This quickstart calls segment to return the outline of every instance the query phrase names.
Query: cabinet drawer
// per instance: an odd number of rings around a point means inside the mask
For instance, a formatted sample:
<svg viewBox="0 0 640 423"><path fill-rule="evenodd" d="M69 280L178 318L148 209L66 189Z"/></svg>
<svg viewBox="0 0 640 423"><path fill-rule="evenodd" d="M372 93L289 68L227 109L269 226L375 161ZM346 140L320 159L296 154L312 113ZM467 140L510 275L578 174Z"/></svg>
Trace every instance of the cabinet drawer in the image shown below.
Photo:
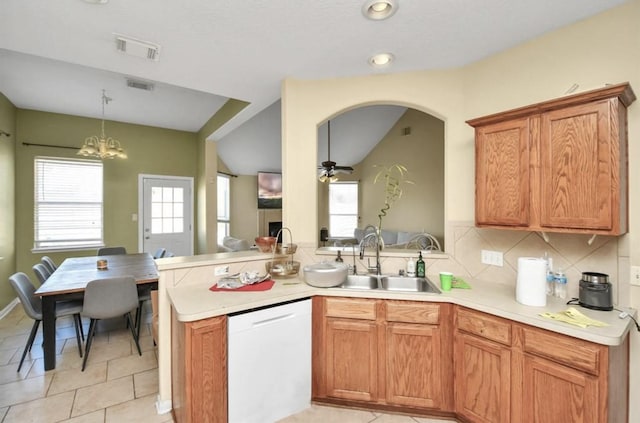
<svg viewBox="0 0 640 423"><path fill-rule="evenodd" d="M338 317L371 320L376 320L376 300L367 299L335 298L326 298L326 316L331 317Z"/></svg>
<svg viewBox="0 0 640 423"><path fill-rule="evenodd" d="M527 327L523 327L523 350L528 353L551 359L565 365L597 376L599 372L599 366L602 359L602 355L604 347L582 340L562 335L535 329Z"/></svg>
<svg viewBox="0 0 640 423"><path fill-rule="evenodd" d="M458 308L457 317L457 326L459 330L465 331L483 338L507 345L511 345L512 341L512 332L510 323L499 318L482 313L462 308Z"/></svg>
<svg viewBox="0 0 640 423"><path fill-rule="evenodd" d="M427 324L439 324L440 304L433 304L421 302L394 301L390 300L386 302L386 320L392 322L420 323Z"/></svg>

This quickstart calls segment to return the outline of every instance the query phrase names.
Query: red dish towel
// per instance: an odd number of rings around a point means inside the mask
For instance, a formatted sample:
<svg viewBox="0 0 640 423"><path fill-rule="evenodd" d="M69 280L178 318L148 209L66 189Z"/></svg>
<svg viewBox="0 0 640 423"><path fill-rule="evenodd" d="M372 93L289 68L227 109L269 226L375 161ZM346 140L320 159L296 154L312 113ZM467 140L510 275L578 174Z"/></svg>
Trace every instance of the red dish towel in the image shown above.
<svg viewBox="0 0 640 423"><path fill-rule="evenodd" d="M271 289L276 282L273 280L269 280L262 282L243 286L239 288L232 289L226 288L218 288L215 284L209 288L212 291L223 291L227 292L242 291L266 291Z"/></svg>

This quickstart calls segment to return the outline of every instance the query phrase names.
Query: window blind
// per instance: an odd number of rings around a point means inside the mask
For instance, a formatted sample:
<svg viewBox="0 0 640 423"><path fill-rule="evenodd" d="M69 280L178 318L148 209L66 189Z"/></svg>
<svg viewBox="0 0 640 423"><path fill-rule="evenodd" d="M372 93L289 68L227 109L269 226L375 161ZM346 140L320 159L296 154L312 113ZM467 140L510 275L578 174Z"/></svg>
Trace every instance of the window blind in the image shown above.
<svg viewBox="0 0 640 423"><path fill-rule="evenodd" d="M103 162L97 161L36 157L34 163L34 195L34 249L61 249L103 246Z"/></svg>

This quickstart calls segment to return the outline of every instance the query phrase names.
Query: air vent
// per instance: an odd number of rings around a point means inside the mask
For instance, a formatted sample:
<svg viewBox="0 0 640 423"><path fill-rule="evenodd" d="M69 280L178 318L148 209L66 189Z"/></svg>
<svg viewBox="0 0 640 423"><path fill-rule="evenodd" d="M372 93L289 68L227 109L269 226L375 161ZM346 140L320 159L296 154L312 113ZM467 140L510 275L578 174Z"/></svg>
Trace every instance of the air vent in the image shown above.
<svg viewBox="0 0 640 423"><path fill-rule="evenodd" d="M127 86L131 88L139 89L149 91L153 91L154 87L154 84L149 82L138 80L131 79L127 79Z"/></svg>
<svg viewBox="0 0 640 423"><path fill-rule="evenodd" d="M159 52L160 46L149 42L118 34L114 34L116 45L116 49L126 54L154 61L158 61L159 57Z"/></svg>

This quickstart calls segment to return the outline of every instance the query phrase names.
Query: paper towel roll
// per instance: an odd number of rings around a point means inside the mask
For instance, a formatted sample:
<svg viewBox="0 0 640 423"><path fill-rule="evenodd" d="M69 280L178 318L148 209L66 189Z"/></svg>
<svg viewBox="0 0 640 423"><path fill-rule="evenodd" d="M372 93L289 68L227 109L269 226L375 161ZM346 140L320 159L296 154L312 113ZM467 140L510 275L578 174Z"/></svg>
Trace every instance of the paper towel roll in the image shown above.
<svg viewBox="0 0 640 423"><path fill-rule="evenodd" d="M518 258L518 265L516 291L516 301L522 304L532 306L546 306L546 278L547 264L545 260L541 258L525 257Z"/></svg>

